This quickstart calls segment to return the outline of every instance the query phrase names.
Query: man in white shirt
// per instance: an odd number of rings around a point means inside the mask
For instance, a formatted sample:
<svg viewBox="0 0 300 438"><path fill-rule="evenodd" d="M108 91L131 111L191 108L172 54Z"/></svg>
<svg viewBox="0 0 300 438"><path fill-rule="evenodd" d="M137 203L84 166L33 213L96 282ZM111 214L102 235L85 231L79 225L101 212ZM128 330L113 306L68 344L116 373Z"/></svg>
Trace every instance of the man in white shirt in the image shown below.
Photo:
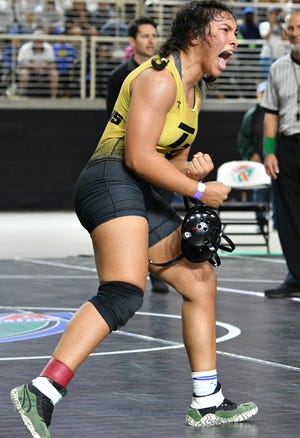
<svg viewBox="0 0 300 438"><path fill-rule="evenodd" d="M267 78L269 71L270 66L273 62L284 54L284 47L282 43L286 38L283 25L284 19L284 12L280 8L272 7L267 12L267 20L260 23L259 26L259 31L261 36L265 41L262 47L260 55L261 63L263 67L263 71L266 79Z"/></svg>
<svg viewBox="0 0 300 438"><path fill-rule="evenodd" d="M58 84L58 74L55 61L55 55L52 45L38 38L36 38L22 45L19 51L17 60L18 64L18 69L20 84L20 94L26 95L30 94L31 95L47 96L47 82L50 81L50 91L51 97L56 97ZM42 31L38 30L32 35L37 36L42 35Z"/></svg>

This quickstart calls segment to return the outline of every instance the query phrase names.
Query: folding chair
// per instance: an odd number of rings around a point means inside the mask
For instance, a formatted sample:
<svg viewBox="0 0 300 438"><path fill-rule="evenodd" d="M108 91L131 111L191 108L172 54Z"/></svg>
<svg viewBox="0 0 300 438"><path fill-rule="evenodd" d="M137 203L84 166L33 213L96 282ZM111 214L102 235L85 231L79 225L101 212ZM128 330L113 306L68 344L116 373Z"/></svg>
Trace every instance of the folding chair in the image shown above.
<svg viewBox="0 0 300 438"><path fill-rule="evenodd" d="M217 180L231 186L232 190L228 199L218 208L218 212L223 225L223 230L230 225L230 230L226 232L231 236L241 236L235 242L236 246L246 246L250 247L265 246L270 253L269 240L269 223L270 209L271 187L271 179L267 174L264 166L261 162L247 161L231 161L223 164L217 169ZM256 189L265 189L265 198L262 200L255 200L257 193ZM261 235L262 239L256 237ZM245 238L245 236L253 236Z"/></svg>

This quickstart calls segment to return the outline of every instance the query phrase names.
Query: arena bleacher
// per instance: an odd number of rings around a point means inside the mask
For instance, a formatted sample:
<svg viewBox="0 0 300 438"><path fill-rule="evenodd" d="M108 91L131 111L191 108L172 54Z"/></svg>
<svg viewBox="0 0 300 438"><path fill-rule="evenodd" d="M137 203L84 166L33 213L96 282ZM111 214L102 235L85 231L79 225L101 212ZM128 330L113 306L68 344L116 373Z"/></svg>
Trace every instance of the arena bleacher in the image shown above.
<svg viewBox="0 0 300 438"><path fill-rule="evenodd" d="M126 29L130 20L142 14L150 15L158 23L159 35L161 39L165 37L175 12L185 1L115 0L105 2L101 0L72 1L68 0L1 0L0 5L0 103L27 98L49 98L49 85L34 77L30 85L30 92L24 92L20 79L20 67L18 61L19 50L24 43L39 39L55 48L56 67L59 79L59 85L54 97L58 98L79 99L91 101L105 99L107 78L114 67L124 60L125 49L128 44ZM263 38L254 40L244 39L239 34L239 48L228 64L226 72L219 78L215 87L206 91L205 99L255 99L256 85L265 78L266 72L261 63L260 54L265 42ZM238 19L238 23L242 22L244 8L252 6L256 23L264 22L268 8L276 6L282 10L282 16L292 7L300 7L299 0L286 2L261 2L256 0L251 2L247 1L227 1ZM286 42L282 41L282 52L289 50ZM42 35L34 35L38 28Z"/></svg>

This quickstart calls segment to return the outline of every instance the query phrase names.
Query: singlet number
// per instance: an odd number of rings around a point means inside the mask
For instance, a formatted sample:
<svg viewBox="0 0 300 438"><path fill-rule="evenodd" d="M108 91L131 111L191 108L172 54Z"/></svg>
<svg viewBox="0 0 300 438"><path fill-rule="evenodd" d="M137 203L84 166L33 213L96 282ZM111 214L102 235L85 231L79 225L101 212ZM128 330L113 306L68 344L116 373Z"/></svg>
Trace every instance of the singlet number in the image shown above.
<svg viewBox="0 0 300 438"><path fill-rule="evenodd" d="M168 149L169 148L174 150L166 154L166 157L169 158L175 153L179 151L180 150L185 149L191 145L188 143L184 143L186 139L187 139L189 134L193 134L196 130L190 126L185 124L181 122L178 126L178 128L184 131L180 137L174 142L173 143L168 145Z"/></svg>
<svg viewBox="0 0 300 438"><path fill-rule="evenodd" d="M115 110L112 114L111 119L110 117L110 122L116 124L114 125L119 125L123 119L123 116L119 113L116 111Z"/></svg>

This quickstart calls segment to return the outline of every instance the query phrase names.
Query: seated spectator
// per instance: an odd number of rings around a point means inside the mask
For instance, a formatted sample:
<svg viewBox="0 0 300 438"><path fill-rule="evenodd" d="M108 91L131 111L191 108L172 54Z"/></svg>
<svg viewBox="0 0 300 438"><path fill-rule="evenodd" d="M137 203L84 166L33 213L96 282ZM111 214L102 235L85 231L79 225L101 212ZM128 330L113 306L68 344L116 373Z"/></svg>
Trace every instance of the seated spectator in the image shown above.
<svg viewBox="0 0 300 438"><path fill-rule="evenodd" d="M108 21L111 16L111 12L112 8L110 4L108 3L98 3L97 5L97 9L91 12L95 20L95 26L99 29Z"/></svg>
<svg viewBox="0 0 300 438"><path fill-rule="evenodd" d="M94 23L94 18L90 11L87 9L87 5L85 1L74 1L72 7L66 10L65 15L65 25L66 33L72 35L76 34L77 36L80 31L80 35L93 36L97 36L97 28ZM73 28L77 31L75 33Z"/></svg>
<svg viewBox="0 0 300 438"><path fill-rule="evenodd" d="M282 9L274 7L270 7L267 12L267 20L260 23L259 28L261 36L265 41L260 54L260 59L263 70L264 78L267 78L269 71L269 67L273 62L284 54L284 48L282 42L286 40L286 36L283 25L284 21L284 17Z"/></svg>
<svg viewBox="0 0 300 438"><path fill-rule="evenodd" d="M35 18L35 22L38 27L42 29L45 34L59 34L63 33L64 29L64 11L60 4L57 0L42 0L42 3L35 8L34 13Z"/></svg>
<svg viewBox="0 0 300 438"><path fill-rule="evenodd" d="M87 9L91 15L91 24L97 28L98 29L100 29L103 24L110 18L110 13L114 6L112 4L108 3L103 3L96 0L87 0L86 7L87 5ZM117 1L114 2L117 3Z"/></svg>
<svg viewBox="0 0 300 438"><path fill-rule="evenodd" d="M78 85L78 74L77 65L78 61L75 50L73 44L63 41L55 42L53 46L59 78L58 95L61 97L69 97L74 95L75 90Z"/></svg>
<svg viewBox="0 0 300 438"><path fill-rule="evenodd" d="M113 56L113 52L114 48L112 44L109 43L97 44L96 59L96 97L106 97L107 93L107 84L108 78L115 67L119 66L121 61L123 60L124 52L122 57L120 58Z"/></svg>
<svg viewBox="0 0 300 438"><path fill-rule="evenodd" d="M238 27L239 33L243 39L261 39L261 37L259 29L259 25L255 22L254 17L254 11L252 7L246 7L243 11L243 23L241 23Z"/></svg>
<svg viewBox="0 0 300 438"><path fill-rule="evenodd" d="M0 33L8 33L10 25L12 25L13 21L13 13L10 2L7 0L0 0Z"/></svg>
<svg viewBox="0 0 300 438"><path fill-rule="evenodd" d="M238 38L241 40L237 54L241 63L241 71L243 63L247 63L247 67L249 73L253 71L253 75L255 75L257 71L257 67L259 66L261 45L261 37L259 30L259 26L256 22L254 16L254 9L251 7L246 7L243 11L243 22L239 24L238 29ZM242 97L248 97L244 92ZM258 43L257 43L252 40L260 40ZM252 92L255 90L251 90L251 94ZM241 84L237 85L240 87Z"/></svg>
<svg viewBox="0 0 300 438"><path fill-rule="evenodd" d="M7 45L3 53L1 69L1 93L7 95L7 96L16 94L17 88L16 72L17 70L17 54L22 43L19 38L12 38L11 42Z"/></svg>
<svg viewBox="0 0 300 438"><path fill-rule="evenodd" d="M19 94L24 95L46 96L45 89L45 82L47 79L50 83L50 93L51 97L57 97L58 77L58 73L56 67L54 51L52 45L39 38L37 38L22 45L19 51L17 60L20 85ZM42 35L42 30L36 30L33 35L37 36Z"/></svg>
<svg viewBox="0 0 300 438"><path fill-rule="evenodd" d="M11 0L14 16L14 23L15 27L14 29L14 33L32 33L35 28L37 27L34 18L34 9L40 4L40 0Z"/></svg>
<svg viewBox="0 0 300 438"><path fill-rule="evenodd" d="M128 26L123 22L121 20L118 16L116 12L112 10L110 13L110 18L101 26L100 31L100 35L107 36L121 36L119 37L127 36L128 28Z"/></svg>

